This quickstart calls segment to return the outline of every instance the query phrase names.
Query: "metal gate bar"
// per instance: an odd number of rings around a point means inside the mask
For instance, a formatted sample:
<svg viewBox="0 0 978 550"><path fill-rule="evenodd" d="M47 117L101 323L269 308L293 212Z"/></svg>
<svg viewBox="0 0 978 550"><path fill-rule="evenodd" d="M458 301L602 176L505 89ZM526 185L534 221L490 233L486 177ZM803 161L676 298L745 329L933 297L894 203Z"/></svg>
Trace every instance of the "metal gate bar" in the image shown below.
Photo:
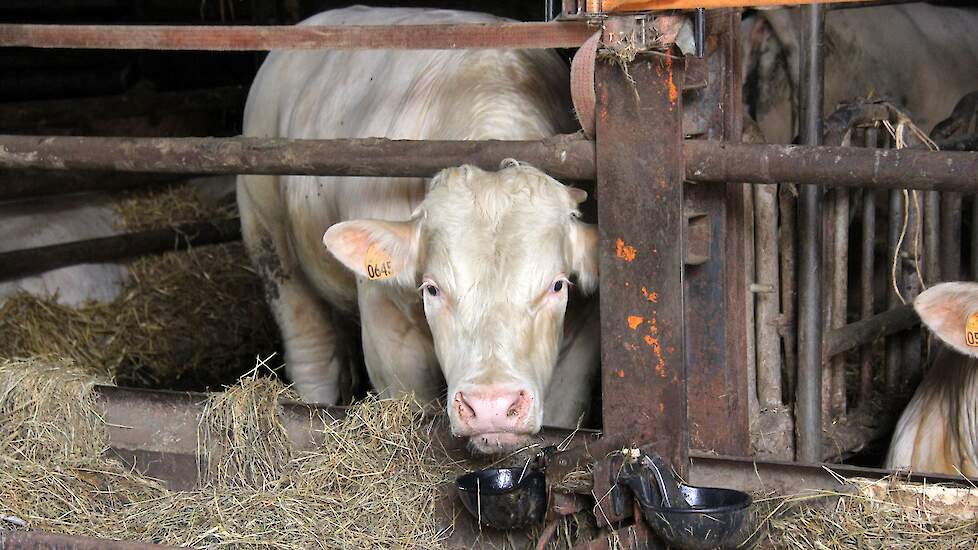
<svg viewBox="0 0 978 550"><path fill-rule="evenodd" d="M801 239L799 255L798 364L795 410L797 439L797 461L812 463L821 461L822 433L821 404L822 334L821 260L821 187L804 187L801 192L799 204L799 234ZM808 145L820 145L822 137L823 71L822 45L824 34L824 15L822 6L814 5L802 8L803 25L801 35L802 67L800 76L802 97L801 102L802 142Z"/></svg>
<svg viewBox="0 0 978 550"><path fill-rule="evenodd" d="M197 26L123 25L70 25L0 24L0 47L142 50L242 51L334 49L466 49L529 48L573 48L579 46L597 30L582 22L518 23L502 22L482 24L447 24L368 26Z"/></svg>
<svg viewBox="0 0 978 550"><path fill-rule="evenodd" d="M558 178L594 180L594 143L572 136L558 136L538 141L442 141L366 139L311 140L276 138L127 138L0 135L0 169L29 169L207 174L267 174L426 177L445 167L466 163L495 170L500 160L511 157L523 160ZM936 152L906 149L896 150L841 147L738 144L708 140L684 140L682 149L687 181L725 184L729 182L778 183L973 192L978 188L978 152Z"/></svg>

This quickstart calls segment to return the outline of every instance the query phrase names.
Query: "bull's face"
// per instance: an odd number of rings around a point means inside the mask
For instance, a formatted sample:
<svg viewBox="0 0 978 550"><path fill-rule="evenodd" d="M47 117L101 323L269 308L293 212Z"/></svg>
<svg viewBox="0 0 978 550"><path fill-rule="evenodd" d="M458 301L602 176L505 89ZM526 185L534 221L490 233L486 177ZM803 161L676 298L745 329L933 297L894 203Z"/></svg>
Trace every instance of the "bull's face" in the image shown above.
<svg viewBox="0 0 978 550"><path fill-rule="evenodd" d="M425 199L410 222L351 221L329 228L323 242L336 257L359 274L378 283L416 287L433 338L435 351L447 384L448 412L453 433L468 438L473 449L487 453L511 450L540 429L543 418L543 399L553 374L563 333L563 323L571 282L579 284L588 292L596 283L596 229L578 220L577 204L587 196L583 191L568 188L532 167L513 165L492 174L470 166L444 170L435 177Z"/></svg>

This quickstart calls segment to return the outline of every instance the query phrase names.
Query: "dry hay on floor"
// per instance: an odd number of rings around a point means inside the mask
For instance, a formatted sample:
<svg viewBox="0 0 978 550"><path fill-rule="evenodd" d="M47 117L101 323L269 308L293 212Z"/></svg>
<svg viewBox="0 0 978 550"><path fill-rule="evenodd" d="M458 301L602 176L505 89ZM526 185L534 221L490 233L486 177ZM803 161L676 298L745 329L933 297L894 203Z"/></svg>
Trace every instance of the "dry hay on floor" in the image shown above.
<svg viewBox="0 0 978 550"><path fill-rule="evenodd" d="M845 480L845 492L822 491L778 497L755 498L758 513L768 531L763 547L788 550L817 549L862 550L929 549L939 550L974 549L978 544L978 520L973 516L964 519L947 507L940 507L920 496L923 487L889 478L881 481ZM957 498L974 498L978 491L964 488L943 490L958 494ZM911 494L917 497L906 498Z"/></svg>
<svg viewBox="0 0 978 550"><path fill-rule="evenodd" d="M344 419L326 424L322 445L310 451L293 447L279 419L280 397L289 397L288 391L279 381L252 373L226 392L211 394L200 423L199 438L206 463L200 486L190 491L174 491L101 456L108 437L91 389L99 378L68 360L32 359L0 362L0 412L6 420L0 426L0 517L0 527L11 528L22 520L35 530L196 547L353 548L437 548L451 533L451 528L438 523L435 506L447 483L469 465L456 462L431 437L439 418L433 417L412 399L383 400L371 396L350 408ZM551 548L568 548L591 525L580 515L561 522ZM515 548L532 548L537 536L514 533L511 539Z"/></svg>
<svg viewBox="0 0 978 550"><path fill-rule="evenodd" d="M248 369L254 355L267 353L277 345L277 330L265 302L261 284L239 242L139 258L129 265L129 280L118 298L107 304L89 303L76 308L58 304L54 299L19 293L0 303L0 358L53 355L72 358L77 364L118 380L121 385L183 389L203 389L229 382ZM228 207L204 205L190 187L175 187L159 192L134 194L120 203L117 213L128 231L229 216Z"/></svg>

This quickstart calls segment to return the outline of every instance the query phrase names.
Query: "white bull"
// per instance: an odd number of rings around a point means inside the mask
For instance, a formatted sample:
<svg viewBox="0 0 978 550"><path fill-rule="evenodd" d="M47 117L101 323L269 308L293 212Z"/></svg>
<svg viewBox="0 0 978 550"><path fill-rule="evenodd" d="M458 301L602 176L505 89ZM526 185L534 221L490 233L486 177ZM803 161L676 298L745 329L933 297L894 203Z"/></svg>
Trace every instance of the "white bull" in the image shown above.
<svg viewBox="0 0 978 550"><path fill-rule="evenodd" d="M372 384L383 396L412 392L424 400L442 397L447 386L449 417L454 434L467 437L475 451L490 452L510 449L540 429L541 424L572 425L587 405L598 356L597 317L593 302L567 303L571 279L588 291L596 285L596 229L578 220L577 205L587 194L563 185L531 167L511 163L496 173L465 166L442 171L429 182L420 178L381 178L241 176L237 190L244 240L262 278L285 343L287 371L304 400L334 404L343 361L332 313L359 315L365 364ZM352 51L273 52L260 69L247 101L244 129L249 136L307 138L480 139L531 140L573 130L565 64L552 52L515 50L448 51L362 50ZM319 14L302 25L375 25L496 22L496 17L458 11L353 7Z"/></svg>
<svg viewBox="0 0 978 550"><path fill-rule="evenodd" d="M914 307L923 322L947 347L942 347L898 422L885 463L885 468L954 475L978 476L978 283L953 282L939 284L921 293L914 301Z"/></svg>

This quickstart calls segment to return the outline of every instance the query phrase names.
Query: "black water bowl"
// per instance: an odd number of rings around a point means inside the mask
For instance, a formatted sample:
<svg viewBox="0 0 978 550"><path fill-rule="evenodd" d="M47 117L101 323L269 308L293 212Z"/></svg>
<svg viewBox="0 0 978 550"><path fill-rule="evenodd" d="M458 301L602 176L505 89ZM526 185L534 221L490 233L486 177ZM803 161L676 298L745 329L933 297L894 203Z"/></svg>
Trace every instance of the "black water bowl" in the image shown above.
<svg viewBox="0 0 978 550"><path fill-rule="evenodd" d="M735 548L747 538L747 527L749 510L752 500L748 494L731 489L698 487L681 484L679 489L690 507L677 508L641 505L643 516L659 537L673 547L689 550L706 550L716 548L730 549Z"/></svg>
<svg viewBox="0 0 978 550"><path fill-rule="evenodd" d="M520 467L479 470L460 476L456 481L457 492L466 508L470 513L485 525L499 529L513 529L540 522L546 510L547 493L544 474L537 470Z"/></svg>

